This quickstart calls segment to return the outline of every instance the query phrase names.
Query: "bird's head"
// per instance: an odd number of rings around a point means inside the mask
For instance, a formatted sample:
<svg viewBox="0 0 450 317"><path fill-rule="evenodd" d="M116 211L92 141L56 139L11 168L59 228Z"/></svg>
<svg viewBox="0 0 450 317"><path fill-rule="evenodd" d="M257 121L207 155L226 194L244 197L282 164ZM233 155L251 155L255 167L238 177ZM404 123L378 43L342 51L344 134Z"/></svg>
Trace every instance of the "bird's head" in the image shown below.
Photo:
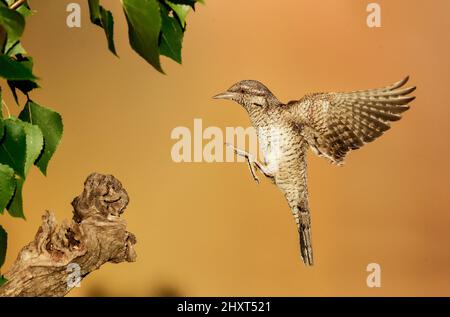
<svg viewBox="0 0 450 317"><path fill-rule="evenodd" d="M232 100L238 103L248 110L254 107L265 107L277 101L275 97L266 86L259 82L254 80L244 80L235 84L226 91L217 95L212 98L217 99L227 99Z"/></svg>

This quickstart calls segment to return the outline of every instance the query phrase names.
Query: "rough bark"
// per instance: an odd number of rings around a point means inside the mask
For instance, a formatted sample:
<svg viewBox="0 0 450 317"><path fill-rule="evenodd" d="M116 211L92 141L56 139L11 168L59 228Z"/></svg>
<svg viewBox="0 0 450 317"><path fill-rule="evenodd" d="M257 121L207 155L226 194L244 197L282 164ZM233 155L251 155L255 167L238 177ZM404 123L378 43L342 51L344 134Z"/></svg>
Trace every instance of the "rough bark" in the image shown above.
<svg viewBox="0 0 450 317"><path fill-rule="evenodd" d="M73 217L71 221L64 221L61 225L57 224L55 216L47 211L42 218L42 223L36 234L35 239L22 249L9 271L5 275L8 281L0 288L0 296L64 296L76 285L78 281L105 263L135 262L136 255L133 246L136 242L135 236L126 230L126 222L120 217L129 202L129 198L121 183L113 176L94 173L89 176L85 182L83 192L72 201ZM77 281L77 269L80 273Z"/></svg>

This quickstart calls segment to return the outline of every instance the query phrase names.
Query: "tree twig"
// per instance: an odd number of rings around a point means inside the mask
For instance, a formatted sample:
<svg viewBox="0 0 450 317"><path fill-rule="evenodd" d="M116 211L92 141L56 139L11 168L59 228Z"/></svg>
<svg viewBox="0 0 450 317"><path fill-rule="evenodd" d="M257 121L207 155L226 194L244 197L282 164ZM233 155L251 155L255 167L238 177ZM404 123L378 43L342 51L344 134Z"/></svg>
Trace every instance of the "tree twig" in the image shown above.
<svg viewBox="0 0 450 317"><path fill-rule="evenodd" d="M27 0L19 0L15 2L10 6L10 9L15 10L19 7L25 3L26 3Z"/></svg>
<svg viewBox="0 0 450 317"><path fill-rule="evenodd" d="M89 176L85 182L83 192L73 200L73 219L58 225L53 214L47 211L42 218L42 223L33 240L21 250L15 262L5 276L8 281L0 287L0 296L63 296L76 286L81 279L105 263L135 262L136 255L133 246L136 242L135 236L126 230L126 222L120 217L127 205L129 200L127 193L118 180L111 175L105 175L94 173Z"/></svg>

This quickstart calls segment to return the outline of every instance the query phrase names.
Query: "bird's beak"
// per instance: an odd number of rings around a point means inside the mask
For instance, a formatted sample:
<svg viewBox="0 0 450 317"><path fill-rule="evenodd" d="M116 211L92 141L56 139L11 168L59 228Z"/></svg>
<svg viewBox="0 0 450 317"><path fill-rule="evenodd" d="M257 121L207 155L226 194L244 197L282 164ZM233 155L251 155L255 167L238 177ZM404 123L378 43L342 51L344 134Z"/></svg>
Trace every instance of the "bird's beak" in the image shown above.
<svg viewBox="0 0 450 317"><path fill-rule="evenodd" d="M216 99L225 99L232 100L236 95L237 94L233 92L229 92L227 91L216 95L211 98Z"/></svg>

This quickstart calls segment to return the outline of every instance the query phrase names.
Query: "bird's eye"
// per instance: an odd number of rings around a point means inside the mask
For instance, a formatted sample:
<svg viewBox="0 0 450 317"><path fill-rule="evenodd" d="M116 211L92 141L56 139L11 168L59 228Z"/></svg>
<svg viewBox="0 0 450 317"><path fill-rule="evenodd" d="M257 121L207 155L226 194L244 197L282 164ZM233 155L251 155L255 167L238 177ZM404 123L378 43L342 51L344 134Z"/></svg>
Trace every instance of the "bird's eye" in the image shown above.
<svg viewBox="0 0 450 317"><path fill-rule="evenodd" d="M239 92L242 93L244 93L244 89L241 88Z"/></svg>

